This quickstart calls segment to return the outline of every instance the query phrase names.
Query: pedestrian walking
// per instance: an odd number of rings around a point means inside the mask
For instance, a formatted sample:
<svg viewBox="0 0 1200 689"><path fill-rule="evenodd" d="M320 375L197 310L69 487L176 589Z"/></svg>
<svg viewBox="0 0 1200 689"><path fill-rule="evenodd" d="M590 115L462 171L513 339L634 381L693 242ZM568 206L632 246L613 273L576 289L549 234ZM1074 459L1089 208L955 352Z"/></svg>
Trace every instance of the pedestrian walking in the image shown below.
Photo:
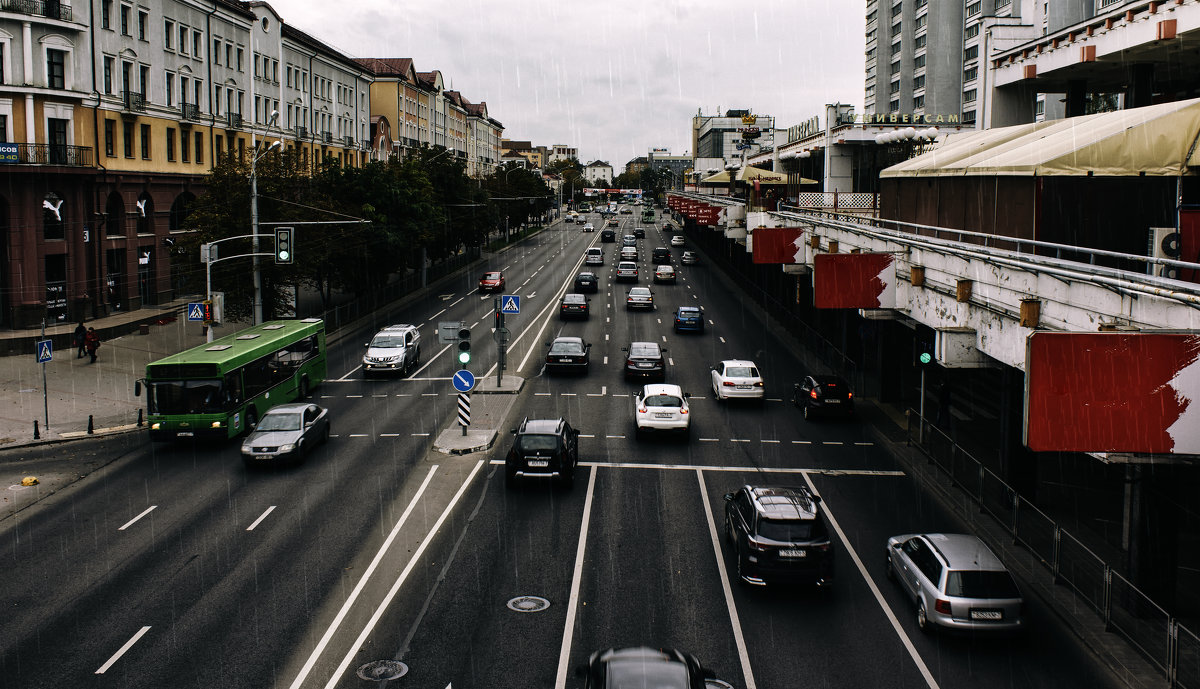
<svg viewBox="0 0 1200 689"><path fill-rule="evenodd" d="M87 352L90 356L90 363L94 363L97 359L97 350L100 345L100 339L94 328L90 327L87 330L85 338L85 347Z"/></svg>
<svg viewBox="0 0 1200 689"><path fill-rule="evenodd" d="M87 329L84 325L84 321L80 321L77 327L74 331L73 338L73 343L77 350L77 359L82 357L86 354L85 344Z"/></svg>

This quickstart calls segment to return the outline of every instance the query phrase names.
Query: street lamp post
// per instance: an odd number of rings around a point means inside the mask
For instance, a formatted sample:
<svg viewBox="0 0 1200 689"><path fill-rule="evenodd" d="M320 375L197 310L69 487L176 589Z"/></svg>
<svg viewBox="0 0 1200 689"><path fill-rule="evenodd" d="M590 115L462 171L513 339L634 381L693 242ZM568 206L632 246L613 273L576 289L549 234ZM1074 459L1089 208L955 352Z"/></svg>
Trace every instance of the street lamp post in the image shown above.
<svg viewBox="0 0 1200 689"><path fill-rule="evenodd" d="M257 160L271 151L281 146L281 141L275 140L260 154L252 155L250 176L251 190L251 213L253 265L253 323L257 325L263 322L262 303L262 280L259 256L259 236L256 167ZM268 130L277 122L279 115L278 111L273 111L267 126ZM254 151L257 152L257 144Z"/></svg>

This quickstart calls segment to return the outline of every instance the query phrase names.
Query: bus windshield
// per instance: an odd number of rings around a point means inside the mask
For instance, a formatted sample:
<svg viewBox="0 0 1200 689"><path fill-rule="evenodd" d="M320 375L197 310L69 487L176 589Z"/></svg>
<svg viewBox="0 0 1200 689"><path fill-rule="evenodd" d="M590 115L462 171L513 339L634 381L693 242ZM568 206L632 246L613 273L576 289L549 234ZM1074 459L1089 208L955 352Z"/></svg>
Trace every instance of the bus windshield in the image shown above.
<svg viewBox="0 0 1200 689"><path fill-rule="evenodd" d="M204 380L156 381L148 382L148 406L150 414L195 414L228 411L229 406L221 380Z"/></svg>

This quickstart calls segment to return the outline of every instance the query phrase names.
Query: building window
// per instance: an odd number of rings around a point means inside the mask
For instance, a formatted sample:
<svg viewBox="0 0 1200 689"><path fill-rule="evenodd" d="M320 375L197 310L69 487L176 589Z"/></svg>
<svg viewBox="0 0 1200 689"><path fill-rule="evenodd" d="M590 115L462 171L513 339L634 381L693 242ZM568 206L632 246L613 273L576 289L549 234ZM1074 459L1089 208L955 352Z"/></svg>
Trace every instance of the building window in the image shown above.
<svg viewBox="0 0 1200 689"><path fill-rule="evenodd" d="M254 72L253 76L256 78L260 78L261 72L260 68L259 55L255 54L253 62L254 66Z"/></svg>
<svg viewBox="0 0 1200 689"><path fill-rule="evenodd" d="M145 65L139 65L140 93L144 100L148 100L150 75L150 67Z"/></svg>
<svg viewBox="0 0 1200 689"><path fill-rule="evenodd" d="M964 91L963 98L963 103L975 103L977 96L977 89L968 89L970 90Z"/></svg>
<svg viewBox="0 0 1200 689"><path fill-rule="evenodd" d="M127 36L131 36L131 29L130 25L132 8L126 5L122 5L120 9L120 34Z"/></svg>
<svg viewBox="0 0 1200 689"><path fill-rule="evenodd" d="M180 147L181 161L184 163L188 163L190 158L189 153L189 141L187 132L181 132L180 141Z"/></svg>
<svg viewBox="0 0 1200 689"><path fill-rule="evenodd" d="M178 26L178 49L180 55L187 55L187 48L189 33L188 27L182 26Z"/></svg>
<svg viewBox="0 0 1200 689"><path fill-rule="evenodd" d="M964 83L975 81L977 79L978 71L978 67L973 67L968 69L964 70L963 75L963 79Z"/></svg>
<svg viewBox="0 0 1200 689"><path fill-rule="evenodd" d="M1040 98L1035 102L1035 116L1040 117L1044 117L1045 113L1045 100Z"/></svg>
<svg viewBox="0 0 1200 689"><path fill-rule="evenodd" d="M899 99L890 101L889 106L889 112L899 112Z"/></svg>
<svg viewBox="0 0 1200 689"><path fill-rule="evenodd" d="M891 63L891 68L890 75L895 76L899 74L901 69L899 61Z"/></svg>
<svg viewBox="0 0 1200 689"><path fill-rule="evenodd" d="M913 66L914 70L924 68L926 64L926 55L919 55L914 58L914 62Z"/></svg>
<svg viewBox="0 0 1200 689"><path fill-rule="evenodd" d="M968 18L973 17L980 14L981 10L981 2L977 1L967 5L965 13Z"/></svg>
<svg viewBox="0 0 1200 689"><path fill-rule="evenodd" d="M105 145L105 152L107 157L115 157L115 120L109 119L104 119Z"/></svg>
<svg viewBox="0 0 1200 689"><path fill-rule="evenodd" d="M898 94L900 90L900 84L898 80L890 82L889 93L892 95Z"/></svg>
<svg viewBox="0 0 1200 689"><path fill-rule="evenodd" d="M236 50L236 68L239 72L244 71L243 61L244 59L244 52L243 48L239 46Z"/></svg>
<svg viewBox="0 0 1200 689"><path fill-rule="evenodd" d="M229 67L233 67L233 58L232 60L233 52L233 47L232 43L226 43L225 48L225 66Z"/></svg>
<svg viewBox="0 0 1200 689"><path fill-rule="evenodd" d="M902 28L902 23L897 23L892 26L891 33L892 37L898 36L901 32Z"/></svg>
<svg viewBox="0 0 1200 689"><path fill-rule="evenodd" d="M913 82L913 89L916 90L923 89L925 86L926 78L924 74L914 77Z"/></svg>
<svg viewBox="0 0 1200 689"><path fill-rule="evenodd" d="M922 34L914 39L914 50L919 50L925 48L927 44L927 34Z"/></svg>
<svg viewBox="0 0 1200 689"><path fill-rule="evenodd" d="M106 29L112 29L111 21L112 9L113 5L112 0L101 0L101 7L100 16L101 28Z"/></svg>
<svg viewBox="0 0 1200 689"><path fill-rule="evenodd" d="M174 88L175 76L170 72L165 72L165 105L173 108L175 99L174 96Z"/></svg>
<svg viewBox="0 0 1200 689"><path fill-rule="evenodd" d="M195 99L194 103L199 107L203 106L202 105L203 82L199 80L194 80L193 84L194 86L194 95Z"/></svg>
<svg viewBox="0 0 1200 689"><path fill-rule="evenodd" d="M198 164L203 164L203 134L200 132L195 132L194 137L195 162Z"/></svg>
<svg viewBox="0 0 1200 689"><path fill-rule="evenodd" d="M123 122L123 148L124 158L134 158L134 131L132 122Z"/></svg>
<svg viewBox="0 0 1200 689"><path fill-rule="evenodd" d="M979 34L981 25L979 23L975 23L965 28L964 38L967 39L973 38Z"/></svg>
<svg viewBox="0 0 1200 689"><path fill-rule="evenodd" d="M915 18L914 26L914 30L919 30L925 27L927 24L928 17L927 14L923 14Z"/></svg>
<svg viewBox="0 0 1200 689"><path fill-rule="evenodd" d="M143 10L139 10L138 14L137 22L138 40L146 41L147 25L149 18L149 14Z"/></svg>
<svg viewBox="0 0 1200 689"><path fill-rule="evenodd" d="M974 110L963 112L962 118L963 124L971 124L973 125L976 121L976 113Z"/></svg>
<svg viewBox="0 0 1200 689"><path fill-rule="evenodd" d="M894 56L898 55L901 52L902 44L898 42L891 45L891 55Z"/></svg>
<svg viewBox="0 0 1200 689"><path fill-rule="evenodd" d="M220 135L215 136L214 158L214 162L219 165L223 157L223 152L224 138Z"/></svg>
<svg viewBox="0 0 1200 689"><path fill-rule="evenodd" d="M151 157L151 126L148 124L143 124L140 126L141 144L141 158L148 161Z"/></svg>
<svg viewBox="0 0 1200 689"><path fill-rule="evenodd" d="M978 58L978 45L972 45L964 50L964 62L974 60Z"/></svg>
<svg viewBox="0 0 1200 689"><path fill-rule="evenodd" d="M202 59L203 38L201 32L198 30L193 30L192 35L192 43L193 57L197 59Z"/></svg>
<svg viewBox="0 0 1200 689"><path fill-rule="evenodd" d="M214 114L219 115L221 114L221 90L218 88L214 89L213 96L213 110Z"/></svg>
<svg viewBox="0 0 1200 689"><path fill-rule="evenodd" d="M113 73L115 65L114 57L106 56L103 59L103 74L102 81L105 95L111 95L113 92Z"/></svg>
<svg viewBox="0 0 1200 689"><path fill-rule="evenodd" d="M892 8L892 12L891 17L894 19L900 15L902 11L902 4L897 2Z"/></svg>
<svg viewBox="0 0 1200 689"><path fill-rule="evenodd" d="M292 69L290 65L285 67L285 72L286 86L290 88L292 85Z"/></svg>
<svg viewBox="0 0 1200 689"><path fill-rule="evenodd" d="M49 49L46 51L47 59L47 87L54 89L65 89L65 52L60 50Z"/></svg>
<svg viewBox="0 0 1200 689"><path fill-rule="evenodd" d="M913 97L913 109L918 110L923 109L925 104L925 96L923 95Z"/></svg>
<svg viewBox="0 0 1200 689"><path fill-rule="evenodd" d="M164 22L164 47L166 50L173 51L173 36L175 29L175 24L172 20L166 19Z"/></svg>
<svg viewBox="0 0 1200 689"><path fill-rule="evenodd" d="M173 128L168 127L166 130L166 157L169 162L175 162L175 152L176 130Z"/></svg>
<svg viewBox="0 0 1200 689"><path fill-rule="evenodd" d="M213 38L212 57L213 63L219 65L221 64L221 40L217 38Z"/></svg>

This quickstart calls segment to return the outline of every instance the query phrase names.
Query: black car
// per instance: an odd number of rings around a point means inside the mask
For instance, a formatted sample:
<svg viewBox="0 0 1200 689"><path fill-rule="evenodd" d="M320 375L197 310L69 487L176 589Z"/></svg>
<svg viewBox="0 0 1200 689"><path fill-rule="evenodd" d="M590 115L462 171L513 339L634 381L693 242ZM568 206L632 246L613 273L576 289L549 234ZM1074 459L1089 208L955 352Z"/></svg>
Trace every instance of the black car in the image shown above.
<svg viewBox="0 0 1200 689"><path fill-rule="evenodd" d="M600 234L600 238L601 242L615 242L616 240L615 232L610 229L603 229Z"/></svg>
<svg viewBox="0 0 1200 689"><path fill-rule="evenodd" d="M579 337L563 336L546 343L549 348L545 360L546 372L552 372L556 371L586 373L590 363L590 349L591 345Z"/></svg>
<svg viewBox="0 0 1200 689"><path fill-rule="evenodd" d="M739 578L746 583L764 585L770 582L799 582L827 586L833 583L833 546L818 497L808 487L746 486L725 496L725 534L731 548Z"/></svg>
<svg viewBox="0 0 1200 689"><path fill-rule="evenodd" d="M668 248L662 247L657 247L652 250L651 258L652 264L667 264L671 263L671 252Z"/></svg>
<svg viewBox="0 0 1200 689"><path fill-rule="evenodd" d="M581 272L576 277L574 283L574 291L580 293L593 293L598 292L598 278L594 273L588 272Z"/></svg>
<svg viewBox="0 0 1200 689"><path fill-rule="evenodd" d="M507 487L515 487L517 477L549 477L568 487L573 486L575 469L578 463L578 447L579 431L571 426L562 418L552 419L525 419L518 428L512 429L514 436L513 443L505 459L505 478Z"/></svg>
<svg viewBox="0 0 1200 689"><path fill-rule="evenodd" d="M665 361L663 355L667 350L655 342L631 342L629 346L621 349L626 353L624 376L627 381L636 378L649 378L661 381L665 380Z"/></svg>
<svg viewBox="0 0 1200 689"><path fill-rule="evenodd" d="M638 227L633 230L633 233L636 238L645 238L646 234L645 229Z"/></svg>
<svg viewBox="0 0 1200 689"><path fill-rule="evenodd" d="M585 295L576 293L569 293L564 294L560 302L560 319L565 320L571 318L588 319L589 315L589 300Z"/></svg>
<svg viewBox="0 0 1200 689"><path fill-rule="evenodd" d="M646 647L609 649L592 653L586 665L579 667L576 674L586 677L584 689L608 689L612 687L653 687L657 689L724 689L733 686L716 678L712 671L702 666L698 659L691 655L674 649L655 649Z"/></svg>
<svg viewBox="0 0 1200 689"><path fill-rule="evenodd" d="M854 416L854 405L853 394L848 384L840 377L832 376L808 376L800 382L794 384L792 399L794 405L800 407L806 420L810 420L817 416L840 416L848 418Z"/></svg>

